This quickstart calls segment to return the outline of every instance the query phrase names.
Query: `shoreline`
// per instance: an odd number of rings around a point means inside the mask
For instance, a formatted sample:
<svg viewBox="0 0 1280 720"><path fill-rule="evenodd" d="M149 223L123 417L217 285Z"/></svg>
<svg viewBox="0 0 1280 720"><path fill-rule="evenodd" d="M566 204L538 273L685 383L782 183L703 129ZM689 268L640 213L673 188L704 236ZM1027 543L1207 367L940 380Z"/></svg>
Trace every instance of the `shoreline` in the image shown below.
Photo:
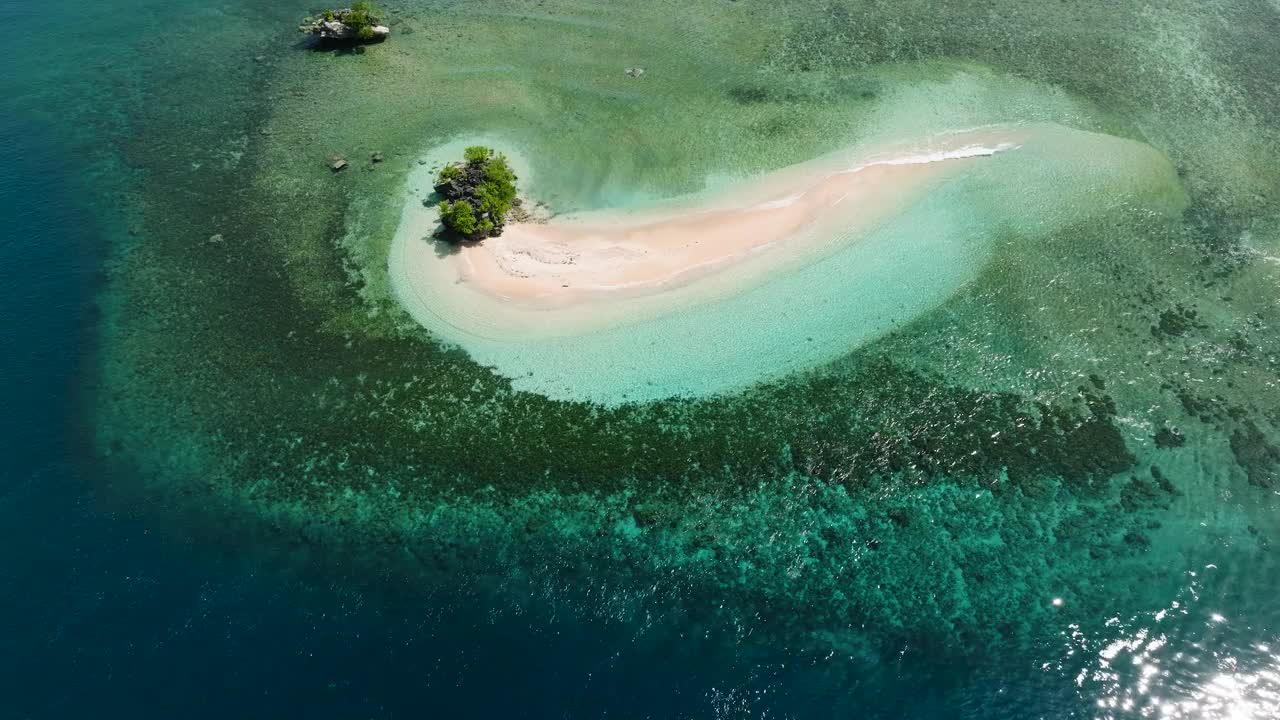
<svg viewBox="0 0 1280 720"><path fill-rule="evenodd" d="M504 340L581 334L679 311L682 307L718 300L767 281L769 276L813 262L870 231L914 202L933 184L997 154L1014 151L1035 136L1028 128L988 128L932 136L922 147L848 149L747 180L708 196L678 199L663 206L636 210L601 210L556 217L545 223L511 223L501 235L473 245L453 247L430 237L438 222L438 212L415 199L404 211L390 260L392 277L402 302L421 323L424 313L468 333ZM408 184L420 187L430 181L416 171Z"/></svg>

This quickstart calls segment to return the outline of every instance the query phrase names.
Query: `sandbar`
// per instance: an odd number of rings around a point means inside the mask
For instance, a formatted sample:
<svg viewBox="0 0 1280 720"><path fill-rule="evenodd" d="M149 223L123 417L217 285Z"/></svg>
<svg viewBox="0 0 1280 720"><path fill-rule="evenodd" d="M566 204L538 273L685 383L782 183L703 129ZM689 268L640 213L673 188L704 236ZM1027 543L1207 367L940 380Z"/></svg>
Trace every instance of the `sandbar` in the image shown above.
<svg viewBox="0 0 1280 720"><path fill-rule="evenodd" d="M826 363L931 311L981 275L992 255L1014 238L1022 244L1119 207L1139 206L1176 214L1186 202L1168 158L1142 142L1048 124L1020 124L941 132L907 142L864 144L710 191L641 208L603 210L556 216L546 222L511 224L501 236L456 249L434 238L438 213L421 201L434 176L425 164L407 179L410 192L391 250L388 268L393 290L408 313L438 339L462 347L479 363L510 379L514 388L557 398L612 404L724 392ZM538 197L536 173L516 155L523 192ZM459 156L465 141L433 151L439 161Z"/></svg>
<svg viewBox="0 0 1280 720"><path fill-rule="evenodd" d="M929 185L998 153L1014 151L1035 135L1031 128L985 128L937 135L911 146L846 151L748 180L716 194L641 210L592 212L508 226L502 235L456 249L429 238L437 223L431 212L416 213L403 224L393 263L406 301L474 334L505 339L578 334L654 316L737 292L799 263L809 262L908 207Z"/></svg>

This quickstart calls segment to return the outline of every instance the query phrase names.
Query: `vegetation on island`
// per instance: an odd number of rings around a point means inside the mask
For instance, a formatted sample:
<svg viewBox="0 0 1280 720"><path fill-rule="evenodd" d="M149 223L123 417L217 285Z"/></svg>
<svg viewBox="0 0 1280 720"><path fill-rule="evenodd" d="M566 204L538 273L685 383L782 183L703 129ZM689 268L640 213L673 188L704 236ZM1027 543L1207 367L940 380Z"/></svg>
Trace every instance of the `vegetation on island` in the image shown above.
<svg viewBox="0 0 1280 720"><path fill-rule="evenodd" d="M354 40L364 42L372 41L384 37L387 33L387 28L381 26L385 15L384 11L369 2L362 0L352 4L350 8L327 10L323 11L319 17L307 17L300 27L300 31L319 36L323 39L336 40Z"/></svg>
<svg viewBox="0 0 1280 720"><path fill-rule="evenodd" d="M449 164L440 171L434 188L444 199L439 203L440 217L445 229L443 238L454 243L475 241L501 233L508 214L516 203L516 176L509 166L504 156L485 146L472 146L465 149L463 162Z"/></svg>

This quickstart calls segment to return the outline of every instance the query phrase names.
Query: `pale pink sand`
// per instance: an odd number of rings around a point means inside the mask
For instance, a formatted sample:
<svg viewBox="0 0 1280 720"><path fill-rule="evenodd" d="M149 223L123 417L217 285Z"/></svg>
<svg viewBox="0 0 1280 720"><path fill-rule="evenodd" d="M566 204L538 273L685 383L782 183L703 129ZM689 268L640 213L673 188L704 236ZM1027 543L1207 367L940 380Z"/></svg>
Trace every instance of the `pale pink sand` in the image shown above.
<svg viewBox="0 0 1280 720"><path fill-rule="evenodd" d="M418 238L398 237L392 260L393 279L409 304L469 333L492 337L570 335L667 312L690 302L707 302L762 281L768 276L836 249L841 240L859 237L907 206L932 184L998 152L1015 149L1035 137L1032 128L989 128L937 136L920 146L838 154L759 177L693 207L677 207L641 212L592 212L539 224L511 224L501 236L442 255L438 244L421 238L430 232L423 217L405 218L400 231Z"/></svg>

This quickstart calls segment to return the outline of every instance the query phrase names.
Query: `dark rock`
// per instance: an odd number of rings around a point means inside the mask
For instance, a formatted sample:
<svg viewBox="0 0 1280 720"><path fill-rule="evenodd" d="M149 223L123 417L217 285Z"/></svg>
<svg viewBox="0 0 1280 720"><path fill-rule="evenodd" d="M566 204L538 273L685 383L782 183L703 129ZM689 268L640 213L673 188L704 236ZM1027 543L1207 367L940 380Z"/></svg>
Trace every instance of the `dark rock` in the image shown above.
<svg viewBox="0 0 1280 720"><path fill-rule="evenodd" d="M1185 413L1190 416L1198 417L1205 423L1211 422L1213 406L1211 402L1198 397L1186 389L1177 389L1177 395Z"/></svg>
<svg viewBox="0 0 1280 720"><path fill-rule="evenodd" d="M1132 476L1127 484L1121 488L1120 497L1120 505L1126 512L1133 513L1157 503L1159 496L1154 486L1136 476Z"/></svg>
<svg viewBox="0 0 1280 720"><path fill-rule="evenodd" d="M384 160L384 156L379 150L371 154L371 161L374 163L379 163Z"/></svg>
<svg viewBox="0 0 1280 720"><path fill-rule="evenodd" d="M1178 490L1175 487L1157 466L1151 465L1150 472L1153 480L1162 491L1172 495L1178 494Z"/></svg>
<svg viewBox="0 0 1280 720"><path fill-rule="evenodd" d="M1114 417L1118 411L1114 399L1108 395L1097 396L1093 395L1086 395L1086 405L1096 417Z"/></svg>
<svg viewBox="0 0 1280 720"><path fill-rule="evenodd" d="M1192 329L1205 327L1197 322L1198 314L1196 310L1179 305L1175 308L1163 311L1159 316L1158 324L1151 328L1152 335L1158 339L1172 338L1181 336Z"/></svg>
<svg viewBox="0 0 1280 720"><path fill-rule="evenodd" d="M833 546L837 544L840 539L838 534L833 527L823 527L819 534L825 544L829 546Z"/></svg>
<svg viewBox="0 0 1280 720"><path fill-rule="evenodd" d="M653 527L659 524L660 518L657 512L653 509L643 505L635 507L632 512L634 520L637 526L641 528Z"/></svg>
<svg viewBox="0 0 1280 720"><path fill-rule="evenodd" d="M888 516L894 524L900 527L907 527L910 525L911 521L910 517L905 509L901 508L892 508L887 511Z"/></svg>
<svg viewBox="0 0 1280 720"><path fill-rule="evenodd" d="M1125 534L1123 539L1126 544L1136 548L1145 549L1149 547L1151 543L1150 540L1146 534L1136 530L1131 530Z"/></svg>
<svg viewBox="0 0 1280 720"><path fill-rule="evenodd" d="M728 94L731 99L740 104L748 105L768 102L771 98L769 91L765 88L756 86L736 86L728 89Z"/></svg>
<svg viewBox="0 0 1280 720"><path fill-rule="evenodd" d="M1170 449L1184 446L1186 443L1186 437L1178 428L1165 426L1158 429L1153 438L1157 448L1162 449Z"/></svg>
<svg viewBox="0 0 1280 720"><path fill-rule="evenodd" d="M309 17L305 18L298 28L300 32L318 37L323 41L334 41L347 43L358 42L380 42L386 39L390 34L390 28L384 25L375 25L371 27L372 37L362 40L356 36L356 30L352 27L345 24L344 20L349 10L337 10L332 13L333 19L327 20L323 18Z"/></svg>

